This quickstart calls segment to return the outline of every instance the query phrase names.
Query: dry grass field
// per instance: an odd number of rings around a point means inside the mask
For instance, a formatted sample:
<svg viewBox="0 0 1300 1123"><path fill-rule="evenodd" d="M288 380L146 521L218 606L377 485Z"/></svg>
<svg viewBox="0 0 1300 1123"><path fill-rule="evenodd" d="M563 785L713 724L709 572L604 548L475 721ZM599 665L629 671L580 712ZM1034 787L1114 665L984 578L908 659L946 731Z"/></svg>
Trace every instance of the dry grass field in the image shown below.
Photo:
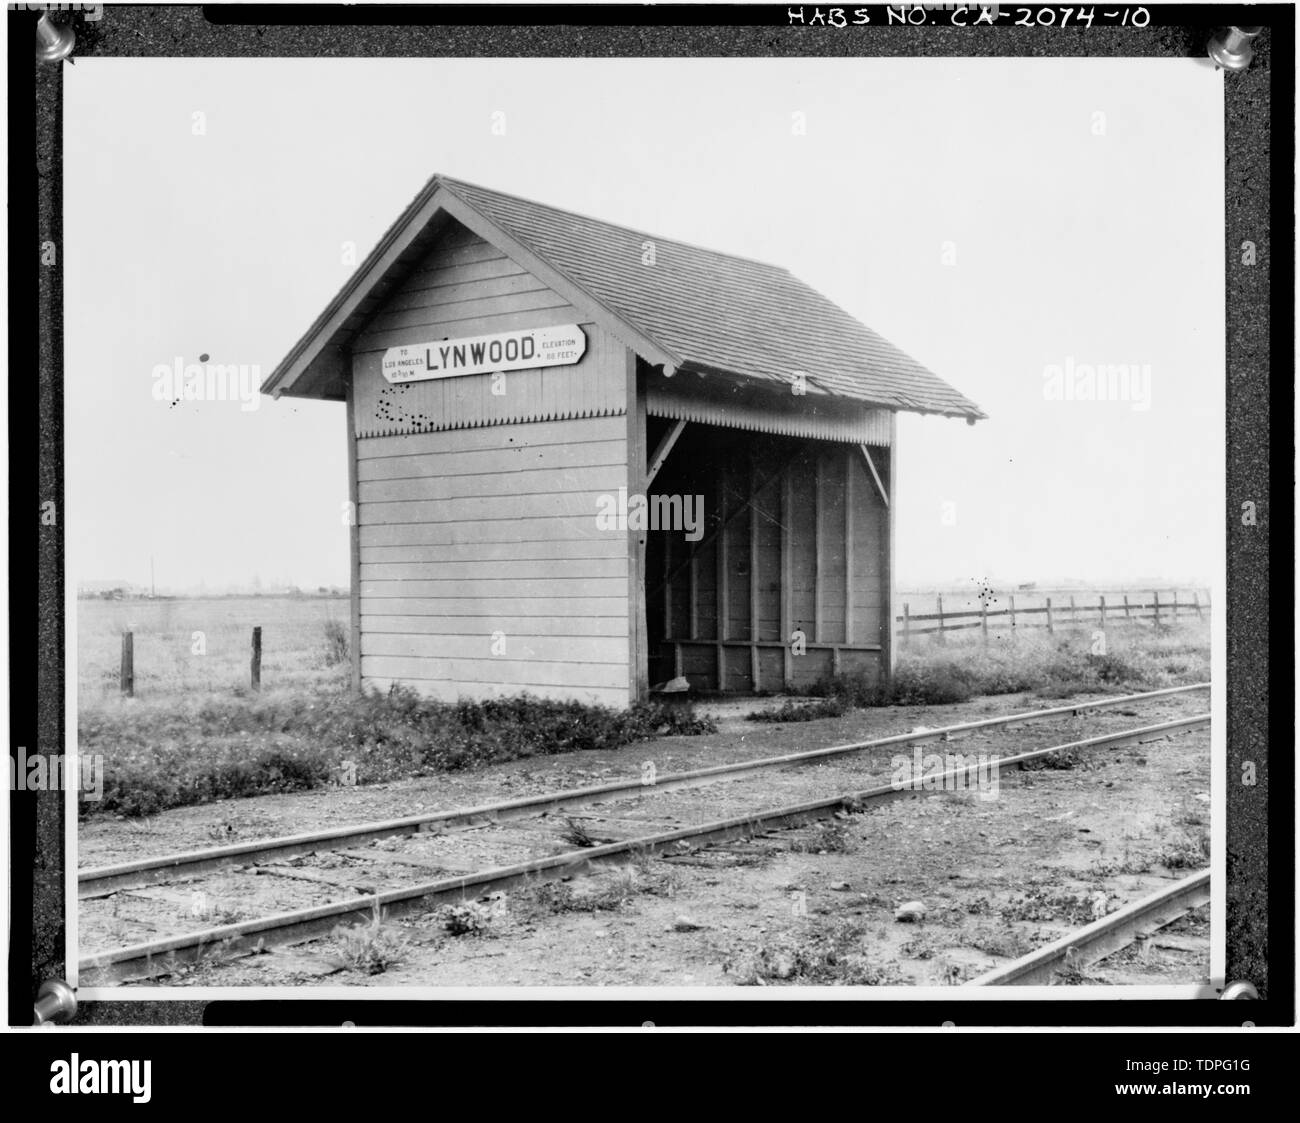
<svg viewBox="0 0 1300 1123"><path fill-rule="evenodd" d="M888 692L847 677L824 683L816 702L790 701L783 708L752 714L755 721L798 721L840 715L855 707L881 705L933 705L966 701L975 696L1029 692L1044 699L1063 698L1086 692L1135 692L1210 680L1210 636L1208 620L1186 620L1175 625L1141 620L1109 622L1103 635L1096 623L1060 628L1052 635L1041 629L994 633L986 641L977 630L917 637L909 647L899 651L894 682Z"/></svg>
<svg viewBox="0 0 1300 1123"><path fill-rule="evenodd" d="M660 733L696 733L713 728L687 709L650 704L626 712L528 697L479 703L434 704L407 690L352 696L346 646L347 598L252 597L78 602L78 752L101 757L105 776L101 800L81 800L81 813L112 812L134 816L221 799L347 783L364 784L473 767L494 761L586 749L610 748ZM121 633L130 629L134 638L134 696L120 693ZM261 689L251 690L249 662L252 627L262 627Z"/></svg>
<svg viewBox="0 0 1300 1123"><path fill-rule="evenodd" d="M235 692L248 686L251 628L263 628L262 677L267 689L310 689L345 686L348 672L342 663L329 664L325 627L330 621L347 628L350 604L347 597L274 597L268 596L122 600L81 599L77 604L78 698L81 712L90 712L119 698L121 632L133 631L136 695L142 706L168 698L173 701L197 691L216 694Z"/></svg>
<svg viewBox="0 0 1300 1123"><path fill-rule="evenodd" d="M348 604L345 598L248 597L138 601L82 600L78 606L78 748L103 759L105 783L102 801L81 804L83 814L110 812L134 816L227 798L356 782L363 784L476 767L500 761L587 749L608 749L665 733L701 733L714 727L687 708L641 705L628 712L527 698L439 705L402 690L356 698L349 693L345 644ZM758 720L797 721L836 716L864 706L953 704L979 696L1029 692L1048 699L1099 691L1131 692L1209 679L1209 619L1169 624L1138 620L1109 624L1100 650L1095 625L981 637L977 631L919 637L901 654L891 690L846 678L824 683L814 701L794 700ZM135 697L119 694L121 632L134 634ZM254 693L249 686L250 635L254 625L263 628L262 689Z"/></svg>

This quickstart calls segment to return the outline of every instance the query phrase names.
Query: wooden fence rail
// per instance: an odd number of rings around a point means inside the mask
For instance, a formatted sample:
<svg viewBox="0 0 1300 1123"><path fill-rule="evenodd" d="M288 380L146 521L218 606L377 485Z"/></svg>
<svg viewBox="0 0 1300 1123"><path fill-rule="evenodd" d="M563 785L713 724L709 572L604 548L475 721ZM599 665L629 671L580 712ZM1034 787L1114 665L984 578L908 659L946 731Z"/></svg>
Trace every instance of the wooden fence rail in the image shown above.
<svg viewBox="0 0 1300 1123"><path fill-rule="evenodd" d="M1068 595L1068 606L1054 605L1051 597L1046 597L1044 605L1034 606L1017 605L1014 594L1007 597L1007 607L994 609L982 602L979 607L966 610L944 605L942 595L936 595L936 611L929 613L913 613L910 602L903 601L902 614L895 617L896 631L905 647L913 636L979 628L987 642L991 622L1004 617L1012 634L1020 627L1045 627L1050 634L1062 626L1103 628L1111 621L1151 619L1156 623L1174 623L1180 618L1204 619L1211 605L1208 590L1197 590L1180 600L1178 590L1170 590L1163 598L1159 590L1146 593L1111 593L1110 601L1104 593L1086 593L1082 595L1098 597L1096 604L1078 604L1075 595Z"/></svg>
<svg viewBox="0 0 1300 1123"><path fill-rule="evenodd" d="M1163 602L1159 591L1152 591L1150 600L1132 601L1133 595L1145 598L1147 594L1120 593L1121 602L1108 602L1104 594L1095 594L1099 599L1096 605L1078 605L1074 595L1069 595L1068 620L1064 619L1067 609L1054 605L1050 596L1042 606L1017 606L1014 595L1008 595L1008 608L991 609L983 602L976 608L965 610L944 606L942 594L936 596L936 611L932 613L913 613L909 602L903 601L901 615L894 617L904 648L914 635L935 634L981 628L983 641L988 642L990 622L1005 618L1013 636L1018 628L1044 626L1050 634L1063 625L1090 627L1121 619L1152 619L1158 624L1163 621L1174 622L1181 616L1203 619L1211 606L1208 590L1192 591L1190 602L1173 590ZM120 691L129 698L135 694L134 637L132 631L123 631L120 670ZM249 674L251 690L261 690L262 628L256 625L252 629ZM778 641L770 646L783 646Z"/></svg>
<svg viewBox="0 0 1300 1123"><path fill-rule="evenodd" d="M134 655L134 633L128 630L122 633L120 672L120 689L123 696L133 697L135 692ZM261 683L262 643L262 626L253 626L251 636L250 673L250 683L252 690L259 691Z"/></svg>
<svg viewBox="0 0 1300 1123"><path fill-rule="evenodd" d="M133 632L125 631L122 636L122 642L120 668L120 689L123 696L134 697L134 655Z"/></svg>
<svg viewBox="0 0 1300 1123"><path fill-rule="evenodd" d="M255 691L260 690L261 682L262 636L262 627L254 626L252 631L250 667L251 688Z"/></svg>

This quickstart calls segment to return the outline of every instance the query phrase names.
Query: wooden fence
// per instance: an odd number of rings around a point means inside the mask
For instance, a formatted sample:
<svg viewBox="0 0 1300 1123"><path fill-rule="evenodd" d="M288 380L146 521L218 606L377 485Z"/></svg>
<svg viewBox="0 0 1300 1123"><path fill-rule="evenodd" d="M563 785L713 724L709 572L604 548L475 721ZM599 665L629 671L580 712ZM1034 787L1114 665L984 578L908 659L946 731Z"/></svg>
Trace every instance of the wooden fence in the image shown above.
<svg viewBox="0 0 1300 1123"><path fill-rule="evenodd" d="M1101 627L1120 620L1152 619L1156 624L1177 622L1178 617L1204 619L1210 608L1209 590L1196 590L1180 598L1178 590L1156 591L1147 594L1079 592L1046 598L1043 605L1017 606L1015 595L1007 595L1008 607L990 609L985 601L976 609L945 609L942 594L936 595L936 612L912 614L910 602L903 602L903 613L895 618L896 632L905 648L917 634L937 634L941 640L946 632L980 628L986 643L990 628L1005 621L1012 634L1021 627L1046 627L1049 634L1062 627ZM122 634L120 673L120 690L123 695L134 696L134 633L125 630ZM254 626L251 633L250 686L255 692L261 688L262 627ZM1095 604L1078 604L1079 596L1099 598Z"/></svg>
<svg viewBox="0 0 1300 1123"><path fill-rule="evenodd" d="M120 672L119 680L121 693L128 697L133 697L135 692L134 658L134 635L130 630L122 632ZM253 626L251 636L250 667L250 685L252 690L261 691L262 631L261 626Z"/></svg>
<svg viewBox="0 0 1300 1123"><path fill-rule="evenodd" d="M1017 606L1015 594L1008 594L1006 608L991 608L983 600L978 608L945 608L942 594L936 596L936 610L931 613L912 613L910 602L903 602L903 614L895 617L896 632L905 648L916 635L942 633L979 628L986 642L991 627L1005 626L1014 635L1017 629L1025 627L1045 627L1049 634L1066 627L1105 627L1108 623L1148 619L1158 625L1192 617L1205 619L1210 609L1209 590L1195 590L1181 594L1177 590L1147 592L1102 593L1082 591L1045 597L1045 604ZM1080 603L1081 598L1093 599L1093 603Z"/></svg>

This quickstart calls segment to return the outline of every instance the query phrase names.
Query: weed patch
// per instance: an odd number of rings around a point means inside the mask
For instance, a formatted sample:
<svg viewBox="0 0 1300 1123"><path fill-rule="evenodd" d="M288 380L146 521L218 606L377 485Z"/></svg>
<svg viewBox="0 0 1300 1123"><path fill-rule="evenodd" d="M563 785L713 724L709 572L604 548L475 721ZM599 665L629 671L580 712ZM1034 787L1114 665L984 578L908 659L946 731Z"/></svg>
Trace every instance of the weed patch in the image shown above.
<svg viewBox="0 0 1300 1123"><path fill-rule="evenodd" d="M498 915L493 906L480 902L469 902L464 904L444 906L437 914L440 925L446 933L452 936L481 935L491 930Z"/></svg>
<svg viewBox="0 0 1300 1123"><path fill-rule="evenodd" d="M1018 767L1023 771L1062 770L1087 769L1092 767L1084 750L1079 748L1069 748L1035 759L1021 762Z"/></svg>
<svg viewBox="0 0 1300 1123"><path fill-rule="evenodd" d="M598 844L596 839L592 837L583 823L571 817L565 817L565 824L560 833L561 839L567 843L580 848L589 848L594 847Z"/></svg>
<svg viewBox="0 0 1300 1123"><path fill-rule="evenodd" d="M409 937L394 925L386 921L377 906L370 921L364 924L340 925L333 930L331 937L334 943L334 955L329 957L329 962L336 966L369 975L380 974L403 961L409 951Z"/></svg>
<svg viewBox="0 0 1300 1123"><path fill-rule="evenodd" d="M978 696L1032 693L1045 698L1065 698L1076 694L1136 691L1205 681L1209 676L1208 630L1193 623L1175 628L1108 631L1110 646L1105 653L1095 653L1091 633L1020 635L985 644L978 640L953 640L901 652L892 682L887 684L861 676L841 675L821 681L807 692L817 700L806 702L787 701L780 708L748 714L748 720L771 723L800 722L841 716L855 709L885 706L927 706L964 703Z"/></svg>
<svg viewBox="0 0 1300 1123"><path fill-rule="evenodd" d="M577 890L572 882L545 882L530 891L531 903L543 914L558 915L568 913L591 913L617 910L623 907L632 892L626 883L616 883L598 886L585 885Z"/></svg>
<svg viewBox="0 0 1300 1123"><path fill-rule="evenodd" d="M1074 926L1081 926L1105 916L1110 910L1108 896L1101 891L1072 893L1068 892L1055 892L1045 887L1035 886L1000 910L1003 920L1018 920L1042 922L1062 922Z"/></svg>
<svg viewBox="0 0 1300 1123"><path fill-rule="evenodd" d="M650 856L641 856L628 863L602 871L601 875L572 882L566 881L543 882L517 895L542 914L587 913L615 911L624 907L631 899L640 894L672 898L681 886L681 876L679 872L656 862Z"/></svg>
<svg viewBox="0 0 1300 1123"><path fill-rule="evenodd" d="M684 708L645 703L624 711L526 696L480 702L440 703L424 699L408 689L394 688L386 693L370 692L357 697L341 692L209 696L188 704L167 700L139 705L126 701L102 705L80 717L80 751L105 758L105 787L100 802L81 801L82 815L103 810L137 818L171 808L263 794L325 787L346 760L355 766L356 783L366 784L480 767L517 758L585 750L606 750L664 734L693 735L716 731L713 723Z"/></svg>
<svg viewBox="0 0 1300 1123"><path fill-rule="evenodd" d="M853 707L847 699L836 697L828 697L809 703L796 703L787 699L780 708L753 712L745 716L746 720L764 723L794 723L842 716L850 711Z"/></svg>
<svg viewBox="0 0 1300 1123"><path fill-rule="evenodd" d="M1031 942L1018 930L1006 927L985 924L978 926L963 934L963 942L968 946L993 956L1010 959L1016 959L1028 954L1033 948Z"/></svg>
<svg viewBox="0 0 1300 1123"><path fill-rule="evenodd" d="M1153 864L1160 865L1170 870L1201 869L1207 866L1210 861L1211 842L1208 830L1193 834L1188 833L1172 842L1153 859Z"/></svg>
<svg viewBox="0 0 1300 1123"><path fill-rule="evenodd" d="M853 849L853 839L846 827L838 822L819 826L812 834L806 837L795 837L790 841L789 848L792 852L816 854L845 853Z"/></svg>
<svg viewBox="0 0 1300 1123"><path fill-rule="evenodd" d="M324 662L327 667L349 663L349 631L339 619L328 619L323 626L325 639L324 652Z"/></svg>
<svg viewBox="0 0 1300 1123"><path fill-rule="evenodd" d="M845 985L876 986L905 984L911 981L895 964L873 962L864 951L865 929L860 925L845 923L803 938L790 937L729 957L724 964L724 971L739 985L768 985L775 982L796 985Z"/></svg>

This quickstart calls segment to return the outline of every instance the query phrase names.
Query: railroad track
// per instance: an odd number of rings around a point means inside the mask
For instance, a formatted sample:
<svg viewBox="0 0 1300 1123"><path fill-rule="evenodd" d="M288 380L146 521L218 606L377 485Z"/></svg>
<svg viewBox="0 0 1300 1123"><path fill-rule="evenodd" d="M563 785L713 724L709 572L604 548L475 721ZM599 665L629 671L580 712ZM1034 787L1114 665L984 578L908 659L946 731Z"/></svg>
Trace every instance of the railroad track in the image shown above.
<svg viewBox="0 0 1300 1123"><path fill-rule="evenodd" d="M666 776L653 785L629 783L571 790L493 805L212 850L82 873L82 897L114 893L113 901L132 898L183 905L186 897L158 883L200 878L216 897L247 900L259 877L310 895L343 890L348 896L252 918L148 939L86 955L80 963L81 985L106 985L146 978L214 955L232 956L320 937L342 922L381 912L391 916L578 874L597 864L648 854L676 853L802 824L912 793L912 788L883 784L845 791L843 770L868 749L908 747L982 733L1014 724L1114 707L1199 689L1202 685L1068 706ZM1093 751L1143 743L1209 725L1209 714L1196 715L997 757L998 768L1009 768L1060 753ZM539 848L554 850L556 810L604 803L615 804L610 813L590 818L600 831L587 845L536 856ZM959 767L926 779L941 786L971 786L980 775L978 767ZM812 797L765 807L774 785ZM324 853L325 870L294 867L291 860L312 852ZM817 768L798 768L839 758L832 792ZM730 782L704 793L689 791L721 780ZM431 875L411 885L412 868ZM385 840L403 847L395 852L382 847ZM796 774L777 778L773 769ZM508 831L501 823L517 819Z"/></svg>
<svg viewBox="0 0 1300 1123"><path fill-rule="evenodd" d="M883 749L910 747L939 742L948 742L1002 728L1125 707L1210 689L1209 682L1007 715L911 733L658 776L651 784L639 779L549 793L490 804L207 849L83 870L78 873L78 898L93 898L236 865L285 859L322 850L364 845L380 840L427 832L436 833L542 815L578 806L589 806L651 792L659 793L752 776L768 769L784 769L826 762L831 759Z"/></svg>
<svg viewBox="0 0 1300 1123"><path fill-rule="evenodd" d="M1210 901L1210 870L1201 870L1122 908L1021 958L992 970L967 982L967 986L1048 985L1062 968L1082 969L1104 959L1134 942L1151 935Z"/></svg>

